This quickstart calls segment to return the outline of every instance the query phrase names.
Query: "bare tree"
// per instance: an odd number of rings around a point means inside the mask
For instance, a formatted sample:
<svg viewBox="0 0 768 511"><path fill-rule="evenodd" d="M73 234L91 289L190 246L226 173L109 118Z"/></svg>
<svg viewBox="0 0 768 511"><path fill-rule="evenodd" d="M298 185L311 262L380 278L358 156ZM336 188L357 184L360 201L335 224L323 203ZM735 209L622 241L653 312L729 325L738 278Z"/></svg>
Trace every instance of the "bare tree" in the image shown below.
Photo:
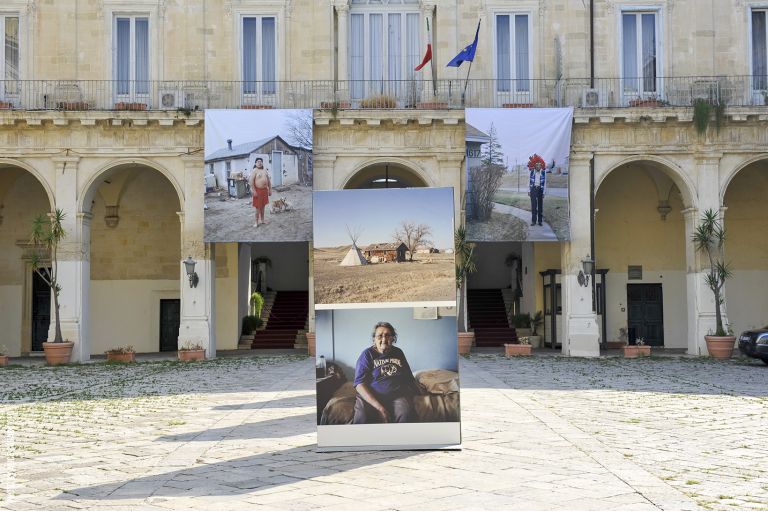
<svg viewBox="0 0 768 511"><path fill-rule="evenodd" d="M393 237L397 243L401 243L405 244L406 248L409 252L409 261L413 261L413 255L419 245L423 245L430 242L429 237L431 234L431 227L425 224L417 224L412 221L402 221L399 228L393 233Z"/></svg>
<svg viewBox="0 0 768 511"><path fill-rule="evenodd" d="M313 117L312 110L299 110L290 113L286 122L287 134L287 141L292 145L301 147L305 149L312 149L313 145Z"/></svg>
<svg viewBox="0 0 768 511"><path fill-rule="evenodd" d="M473 204L474 215L479 221L489 220L493 207L493 198L500 186L502 177L505 171L505 166L496 164L482 164L481 166L471 168L469 177L472 191L471 200Z"/></svg>

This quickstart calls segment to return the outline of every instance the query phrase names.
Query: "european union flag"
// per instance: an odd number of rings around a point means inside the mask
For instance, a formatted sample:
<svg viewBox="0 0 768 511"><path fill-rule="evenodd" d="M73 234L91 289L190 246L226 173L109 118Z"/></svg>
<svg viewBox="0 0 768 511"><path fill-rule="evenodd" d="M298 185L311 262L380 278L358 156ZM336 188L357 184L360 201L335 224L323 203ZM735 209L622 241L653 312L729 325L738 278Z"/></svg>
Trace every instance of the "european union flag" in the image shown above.
<svg viewBox="0 0 768 511"><path fill-rule="evenodd" d="M471 44L460 51L447 65L449 67L458 67L465 61L473 61L475 55L478 42L478 38L480 25L480 22L478 22L476 33L474 40Z"/></svg>

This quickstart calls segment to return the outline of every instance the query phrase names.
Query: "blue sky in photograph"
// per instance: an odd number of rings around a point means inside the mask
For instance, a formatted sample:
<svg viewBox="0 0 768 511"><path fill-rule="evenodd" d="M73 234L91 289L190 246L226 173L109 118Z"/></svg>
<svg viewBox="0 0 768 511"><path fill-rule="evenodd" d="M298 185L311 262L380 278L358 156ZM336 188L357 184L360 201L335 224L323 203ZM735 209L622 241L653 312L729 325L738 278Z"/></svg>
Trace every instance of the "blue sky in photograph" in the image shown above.
<svg viewBox="0 0 768 511"><path fill-rule="evenodd" d="M535 153L540 154L549 166L554 158L558 166L564 167L569 159L573 108L525 108L521 109L466 109L466 123L488 134L492 122L496 130L505 158L505 162L510 168L518 164L527 165L528 158Z"/></svg>
<svg viewBox="0 0 768 511"><path fill-rule="evenodd" d="M216 151L227 147L227 139L232 139L233 146L279 135L290 144L295 144L288 133L287 120L303 110L277 109L272 110L218 109L206 109L205 114L204 147L205 159ZM311 116L313 111L307 110Z"/></svg>
<svg viewBox="0 0 768 511"><path fill-rule="evenodd" d="M393 234L403 221L411 221L417 224L428 224L432 231L431 239L433 246L441 249L453 247L453 188L399 188L388 189L324 191L314 192L313 201L314 246L319 247L332 247L352 244L345 226L358 230L360 234L358 245L391 242Z"/></svg>

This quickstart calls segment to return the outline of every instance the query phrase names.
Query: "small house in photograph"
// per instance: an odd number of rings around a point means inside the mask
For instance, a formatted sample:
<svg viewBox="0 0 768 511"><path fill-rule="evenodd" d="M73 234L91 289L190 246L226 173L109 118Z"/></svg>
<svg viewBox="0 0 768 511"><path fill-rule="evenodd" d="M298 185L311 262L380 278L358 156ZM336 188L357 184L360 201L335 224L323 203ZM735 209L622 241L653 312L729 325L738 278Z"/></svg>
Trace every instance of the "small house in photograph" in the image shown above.
<svg viewBox="0 0 768 511"><path fill-rule="evenodd" d="M406 259L407 246L403 243L377 243L366 246L363 251L366 258L367 259L372 262L404 262Z"/></svg>
<svg viewBox="0 0 768 511"><path fill-rule="evenodd" d="M283 140L281 136L277 135L259 140L235 145L232 138L227 140L227 147L217 150L205 160L205 174L215 176L217 186L224 188L229 188L228 179L233 175L242 175L246 180L249 176L257 158L262 158L264 166L269 172L273 186L287 185L299 183L310 184L312 163L310 150L294 147Z"/></svg>

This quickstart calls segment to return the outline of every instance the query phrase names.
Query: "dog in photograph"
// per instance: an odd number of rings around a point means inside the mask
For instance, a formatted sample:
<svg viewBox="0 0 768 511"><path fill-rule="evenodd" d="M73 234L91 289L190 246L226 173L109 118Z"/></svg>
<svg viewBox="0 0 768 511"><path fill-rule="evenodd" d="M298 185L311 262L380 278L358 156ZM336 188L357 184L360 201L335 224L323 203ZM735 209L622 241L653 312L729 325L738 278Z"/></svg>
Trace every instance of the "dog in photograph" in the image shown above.
<svg viewBox="0 0 768 511"><path fill-rule="evenodd" d="M289 210L289 205L284 197L279 199L272 201L271 208L272 213L284 212Z"/></svg>

